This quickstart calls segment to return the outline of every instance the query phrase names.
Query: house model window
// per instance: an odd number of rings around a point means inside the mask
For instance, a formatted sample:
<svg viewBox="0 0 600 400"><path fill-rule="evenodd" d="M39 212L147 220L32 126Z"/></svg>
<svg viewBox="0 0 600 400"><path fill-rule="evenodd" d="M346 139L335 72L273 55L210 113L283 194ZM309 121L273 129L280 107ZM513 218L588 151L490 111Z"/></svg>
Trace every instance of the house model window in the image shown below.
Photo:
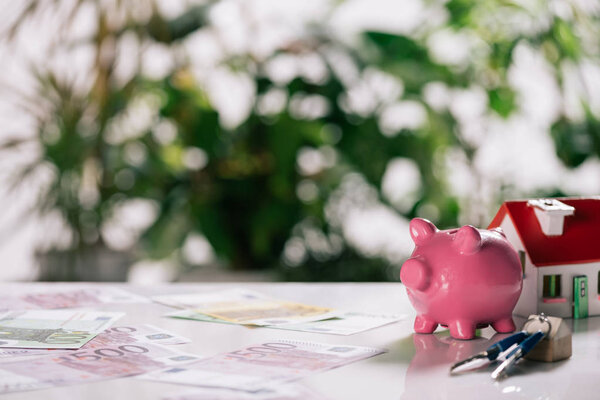
<svg viewBox="0 0 600 400"><path fill-rule="evenodd" d="M525 276L526 255L525 251L519 250L518 253L521 265L523 276Z"/></svg>
<svg viewBox="0 0 600 400"><path fill-rule="evenodd" d="M545 275L543 278L543 298L552 298L561 297L561 275Z"/></svg>

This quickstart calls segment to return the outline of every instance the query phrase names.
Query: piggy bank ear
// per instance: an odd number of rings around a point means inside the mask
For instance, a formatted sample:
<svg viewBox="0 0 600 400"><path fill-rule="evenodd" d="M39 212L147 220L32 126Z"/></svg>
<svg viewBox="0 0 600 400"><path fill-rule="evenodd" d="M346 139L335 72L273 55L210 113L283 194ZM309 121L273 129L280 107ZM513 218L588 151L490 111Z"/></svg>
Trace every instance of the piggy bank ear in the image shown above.
<svg viewBox="0 0 600 400"><path fill-rule="evenodd" d="M465 254L471 254L476 252L480 248L481 242L481 236L478 230L472 226L468 225L461 227L455 235L453 245L458 249L460 253Z"/></svg>
<svg viewBox="0 0 600 400"><path fill-rule="evenodd" d="M498 227L494 228L491 229L491 230L500 234L502 237L506 238L506 236L502 228Z"/></svg>
<svg viewBox="0 0 600 400"><path fill-rule="evenodd" d="M425 219L419 218L413 218L410 223L410 233L413 240L416 245L422 245L431 237L438 231L434 224L429 221Z"/></svg>
<svg viewBox="0 0 600 400"><path fill-rule="evenodd" d="M416 259L412 258L406 261L402 266L400 272L400 280L407 288L424 291L429 286L430 280L430 274L426 264Z"/></svg>

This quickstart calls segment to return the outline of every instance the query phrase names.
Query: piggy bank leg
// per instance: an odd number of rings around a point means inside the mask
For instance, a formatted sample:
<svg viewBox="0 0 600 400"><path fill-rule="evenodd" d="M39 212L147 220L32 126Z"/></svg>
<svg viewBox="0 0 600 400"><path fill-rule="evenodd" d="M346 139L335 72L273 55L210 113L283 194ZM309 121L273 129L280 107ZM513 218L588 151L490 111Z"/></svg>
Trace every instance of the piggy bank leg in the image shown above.
<svg viewBox="0 0 600 400"><path fill-rule="evenodd" d="M476 328L476 324L472 321L464 320L455 320L449 324L449 328L450 334L453 338L460 339L471 339L475 337Z"/></svg>
<svg viewBox="0 0 600 400"><path fill-rule="evenodd" d="M434 332L438 325L438 323L426 316L422 315L418 315L415 319L414 325L414 329L416 333L427 333L429 334Z"/></svg>
<svg viewBox="0 0 600 400"><path fill-rule="evenodd" d="M492 323L492 327L499 333L509 333L515 331L516 327L512 318L508 316L508 318L501 319Z"/></svg>

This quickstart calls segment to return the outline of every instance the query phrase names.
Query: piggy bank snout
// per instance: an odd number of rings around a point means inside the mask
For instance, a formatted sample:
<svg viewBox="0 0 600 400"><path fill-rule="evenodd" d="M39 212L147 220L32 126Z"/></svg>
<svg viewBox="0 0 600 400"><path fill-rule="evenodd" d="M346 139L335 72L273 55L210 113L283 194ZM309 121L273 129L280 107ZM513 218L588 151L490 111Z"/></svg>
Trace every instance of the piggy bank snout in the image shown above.
<svg viewBox="0 0 600 400"><path fill-rule="evenodd" d="M424 262L413 258L408 260L402 265L400 273L400 280L405 286L411 289L423 291L429 286L430 280L430 270Z"/></svg>

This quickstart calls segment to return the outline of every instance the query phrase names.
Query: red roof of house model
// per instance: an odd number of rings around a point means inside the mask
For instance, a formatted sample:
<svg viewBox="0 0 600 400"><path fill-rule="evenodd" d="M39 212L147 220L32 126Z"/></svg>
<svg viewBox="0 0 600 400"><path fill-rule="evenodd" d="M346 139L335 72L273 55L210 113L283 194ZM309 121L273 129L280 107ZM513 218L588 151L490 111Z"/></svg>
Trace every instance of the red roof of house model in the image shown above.
<svg viewBox="0 0 600 400"><path fill-rule="evenodd" d="M556 199L575 208L574 215L565 217L563 234L558 236L548 236L543 233L534 211L534 207L528 205L527 201L507 201L501 207L488 228L500 227L505 215L509 216L532 262L537 266L544 266L585 263L600 261L600 197L596 198L572 198Z"/></svg>

